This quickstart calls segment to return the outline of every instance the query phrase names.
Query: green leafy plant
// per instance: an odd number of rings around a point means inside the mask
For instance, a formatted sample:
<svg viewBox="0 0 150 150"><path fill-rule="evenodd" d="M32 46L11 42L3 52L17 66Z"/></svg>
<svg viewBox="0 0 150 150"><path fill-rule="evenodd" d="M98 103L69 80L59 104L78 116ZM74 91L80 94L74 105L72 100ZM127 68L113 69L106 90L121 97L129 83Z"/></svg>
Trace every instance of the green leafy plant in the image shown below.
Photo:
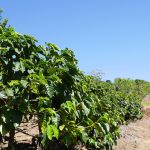
<svg viewBox="0 0 150 150"><path fill-rule="evenodd" d="M148 82L141 80L116 79L114 83L101 81L98 77L85 75L78 69L76 60L73 51L67 48L62 50L55 45L56 44L47 43L43 46L38 44L37 40L33 37L28 35L22 35L18 33L11 27L7 25L7 20L0 23L0 134L3 136L9 133L9 148L13 148L14 141L15 129L19 126L23 119L30 120L34 114L36 115L39 128L39 136L41 139L41 148L46 149L52 141L54 145L58 145L61 143L66 149L70 149L79 142L80 142L90 148L97 149L111 149L120 135L119 126L133 119L142 117L141 106L141 98L149 92L150 86Z"/></svg>

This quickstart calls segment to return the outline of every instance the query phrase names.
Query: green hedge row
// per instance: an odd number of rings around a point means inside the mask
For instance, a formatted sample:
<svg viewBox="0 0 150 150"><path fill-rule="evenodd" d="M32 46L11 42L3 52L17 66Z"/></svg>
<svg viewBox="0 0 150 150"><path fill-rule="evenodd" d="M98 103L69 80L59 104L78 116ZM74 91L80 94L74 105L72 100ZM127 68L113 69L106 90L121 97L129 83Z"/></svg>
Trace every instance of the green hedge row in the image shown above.
<svg viewBox="0 0 150 150"><path fill-rule="evenodd" d="M55 44L47 43L43 46L38 44L36 39L28 35L22 35L18 33L11 27L7 25L7 21L1 22L0 25L0 133L3 137L9 132L9 147L13 147L15 130L22 121L23 117L29 121L33 113L37 115L38 119L39 133L39 137L41 137L41 146L45 150L51 140L55 145L64 145L65 149L70 149L75 145L79 143L85 144L89 148L110 150L120 135L119 126L133 119L142 117L141 106L141 99L149 92L150 86L148 82L141 80L116 79L114 83L101 81L98 77L84 75L78 68L76 59L73 52L69 49L60 50Z"/></svg>

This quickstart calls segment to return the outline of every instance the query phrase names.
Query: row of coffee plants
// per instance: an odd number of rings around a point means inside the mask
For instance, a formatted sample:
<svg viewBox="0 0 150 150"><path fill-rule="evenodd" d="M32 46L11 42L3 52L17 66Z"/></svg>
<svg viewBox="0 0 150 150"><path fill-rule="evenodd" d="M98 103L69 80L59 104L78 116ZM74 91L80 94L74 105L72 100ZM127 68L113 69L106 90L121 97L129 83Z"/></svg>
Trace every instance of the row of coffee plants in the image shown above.
<svg viewBox="0 0 150 150"><path fill-rule="evenodd" d="M84 75L77 67L77 61L74 56L74 53L69 49L60 50L56 45L47 42L44 46L38 45L37 41L34 37L27 35L22 35L18 33L11 27L7 25L7 20L0 23L0 134L4 136L9 133L9 141L8 148L13 149L15 130L20 124L25 117L28 122L30 120L32 115L36 113L39 130L39 135L41 146L45 150L50 143L54 145L63 145L65 149L72 149L73 146L79 143L85 144L88 148L109 150L116 142L120 135L119 128L120 125L125 123L130 120L142 117L141 106L141 98L149 92L146 87L150 87L149 83L144 81L139 80L133 81L121 79L117 79L114 83L98 80L96 77ZM132 86L131 91L130 89L132 82L136 83L136 87ZM140 88L142 82L144 88Z"/></svg>

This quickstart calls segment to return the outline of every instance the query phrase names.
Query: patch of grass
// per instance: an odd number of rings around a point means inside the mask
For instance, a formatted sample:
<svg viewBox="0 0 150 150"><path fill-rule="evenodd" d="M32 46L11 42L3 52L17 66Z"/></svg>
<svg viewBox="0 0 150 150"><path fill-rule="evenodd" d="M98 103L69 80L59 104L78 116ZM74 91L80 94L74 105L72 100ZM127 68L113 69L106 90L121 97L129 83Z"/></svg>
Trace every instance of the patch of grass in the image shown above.
<svg viewBox="0 0 150 150"><path fill-rule="evenodd" d="M143 101L142 104L142 106L150 106L150 101Z"/></svg>

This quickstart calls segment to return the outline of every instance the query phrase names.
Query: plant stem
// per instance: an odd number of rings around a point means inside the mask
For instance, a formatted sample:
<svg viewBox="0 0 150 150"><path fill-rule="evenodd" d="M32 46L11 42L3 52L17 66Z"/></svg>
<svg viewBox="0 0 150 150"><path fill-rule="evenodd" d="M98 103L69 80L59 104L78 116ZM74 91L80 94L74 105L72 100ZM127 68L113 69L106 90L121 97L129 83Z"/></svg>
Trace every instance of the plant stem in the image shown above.
<svg viewBox="0 0 150 150"><path fill-rule="evenodd" d="M8 146L8 150L14 150L14 142L15 130L11 130L9 133L9 139Z"/></svg>

